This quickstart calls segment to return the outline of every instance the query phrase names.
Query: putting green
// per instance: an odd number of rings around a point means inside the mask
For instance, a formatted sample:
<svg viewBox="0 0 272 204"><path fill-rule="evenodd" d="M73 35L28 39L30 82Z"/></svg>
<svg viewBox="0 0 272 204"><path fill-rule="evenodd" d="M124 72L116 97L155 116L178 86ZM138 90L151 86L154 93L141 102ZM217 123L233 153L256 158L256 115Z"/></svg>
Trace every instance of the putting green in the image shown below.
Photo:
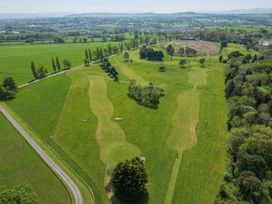
<svg viewBox="0 0 272 204"><path fill-rule="evenodd" d="M101 152L104 154L103 157L108 159L107 163L116 163L125 159L132 158L139 155L139 149L134 147L136 146L128 143L124 143L124 142L122 143L113 143L106 146L104 151Z"/></svg>
<svg viewBox="0 0 272 204"><path fill-rule="evenodd" d="M194 88L198 88L196 87L207 84L207 76L208 76L207 72L205 68L195 69L196 68L192 69L189 73L189 77L188 82L194 86Z"/></svg>
<svg viewBox="0 0 272 204"><path fill-rule="evenodd" d="M177 178L179 171L183 151L192 148L196 144L197 140L196 129L199 118L200 99L199 101L200 92L197 89L198 86L206 84L208 75L205 69L193 69L189 74L188 83L192 84L194 88L186 91L182 91L177 97L177 108L172 118L172 131L168 138L167 142L169 146L177 151L177 157L173 167L167 192L165 200L165 204L171 203L173 198Z"/></svg>
<svg viewBox="0 0 272 204"><path fill-rule="evenodd" d="M111 102L107 96L107 84L103 78L99 77L91 76L93 77L89 77L90 83L89 96L90 94L90 102L91 110L97 118L98 122L96 133L96 138L99 144L100 148L100 156L102 160L105 164L110 165L114 164L125 159L129 159L140 155L140 151L138 147L132 144L130 144L126 141L125 134L122 128L118 124L116 121L112 121L112 117L114 110L113 106Z"/></svg>

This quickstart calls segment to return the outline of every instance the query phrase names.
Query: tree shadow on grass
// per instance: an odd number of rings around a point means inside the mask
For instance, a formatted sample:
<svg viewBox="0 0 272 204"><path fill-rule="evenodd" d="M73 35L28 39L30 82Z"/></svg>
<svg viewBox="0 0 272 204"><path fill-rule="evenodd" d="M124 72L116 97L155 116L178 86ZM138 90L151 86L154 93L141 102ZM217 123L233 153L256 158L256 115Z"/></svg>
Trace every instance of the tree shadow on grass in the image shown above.
<svg viewBox="0 0 272 204"><path fill-rule="evenodd" d="M131 200L123 198L119 198L114 195L113 196L111 200L111 203L114 204L148 204L149 202L149 195L146 189L145 192L141 193L143 194L139 196L138 195L137 200Z"/></svg>

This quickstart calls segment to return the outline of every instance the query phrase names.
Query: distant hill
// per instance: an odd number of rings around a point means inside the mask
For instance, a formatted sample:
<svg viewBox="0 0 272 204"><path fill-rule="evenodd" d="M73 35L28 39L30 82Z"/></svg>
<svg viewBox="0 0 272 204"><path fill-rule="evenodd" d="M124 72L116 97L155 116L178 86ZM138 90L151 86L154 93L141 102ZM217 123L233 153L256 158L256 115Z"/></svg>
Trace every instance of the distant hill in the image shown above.
<svg viewBox="0 0 272 204"><path fill-rule="evenodd" d="M69 13L31 13L33 14L27 13L0 13L0 19L20 19L35 18L39 18L56 17L61 17L71 14Z"/></svg>
<svg viewBox="0 0 272 204"><path fill-rule="evenodd" d="M113 17L143 17L162 16L160 17L171 16L173 17L178 16L190 15L194 16L206 14L227 14L231 15L231 14L235 15L240 14L272 14L272 8L254 8L250 9L241 9L225 11L200 11L200 10L192 12L188 12L168 13L157 13L147 12L143 13L139 12L131 12L117 13L103 12L81 13L71 13L67 12L53 13L6 13L0 13L0 19L21 19L34 18L63 17L102 17L106 18Z"/></svg>
<svg viewBox="0 0 272 204"><path fill-rule="evenodd" d="M241 9L226 11L221 12L219 13L232 14L272 14L272 8L254 8L250 9Z"/></svg>

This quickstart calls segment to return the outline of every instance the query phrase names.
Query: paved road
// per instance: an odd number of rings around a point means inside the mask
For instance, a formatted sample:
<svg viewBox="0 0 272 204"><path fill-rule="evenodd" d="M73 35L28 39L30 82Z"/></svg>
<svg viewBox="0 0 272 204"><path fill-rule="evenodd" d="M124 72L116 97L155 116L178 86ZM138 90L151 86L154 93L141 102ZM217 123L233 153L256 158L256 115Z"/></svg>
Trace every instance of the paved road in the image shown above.
<svg viewBox="0 0 272 204"><path fill-rule="evenodd" d="M0 110L8 120L29 144L39 155L47 164L56 174L66 185L69 188L73 195L76 204L83 204L83 201L82 196L80 191L76 185L66 173L49 157L41 148L29 135L14 119L4 108L0 103Z"/></svg>

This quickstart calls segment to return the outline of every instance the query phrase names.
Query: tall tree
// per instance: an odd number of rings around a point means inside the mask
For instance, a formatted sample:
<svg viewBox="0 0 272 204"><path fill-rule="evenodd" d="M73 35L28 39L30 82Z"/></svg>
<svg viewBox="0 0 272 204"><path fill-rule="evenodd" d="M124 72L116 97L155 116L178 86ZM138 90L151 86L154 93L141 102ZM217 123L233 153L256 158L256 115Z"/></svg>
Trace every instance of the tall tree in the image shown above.
<svg viewBox="0 0 272 204"><path fill-rule="evenodd" d="M199 62L201 65L201 67L204 67L206 60L205 58L201 58L199 61Z"/></svg>
<svg viewBox="0 0 272 204"><path fill-rule="evenodd" d="M108 45L108 51L109 55L112 55L112 47L110 42Z"/></svg>
<svg viewBox="0 0 272 204"><path fill-rule="evenodd" d="M100 59L103 59L104 55L102 47L100 47L99 51Z"/></svg>
<svg viewBox="0 0 272 204"><path fill-rule="evenodd" d="M187 65L187 60L186 59L182 59L179 61L179 66L180 64L181 68L185 68L186 63Z"/></svg>
<svg viewBox="0 0 272 204"><path fill-rule="evenodd" d="M129 60L129 53L126 51L124 54L124 58L125 62L128 62Z"/></svg>
<svg viewBox="0 0 272 204"><path fill-rule="evenodd" d="M63 61L63 65L65 69L70 69L71 67L71 63L68 59L64 59Z"/></svg>
<svg viewBox="0 0 272 204"><path fill-rule="evenodd" d="M99 59L101 58L100 55L99 47L97 47L96 50L96 58Z"/></svg>
<svg viewBox="0 0 272 204"><path fill-rule="evenodd" d="M61 69L61 65L59 60L57 56L56 59L56 65L59 72Z"/></svg>
<svg viewBox="0 0 272 204"><path fill-rule="evenodd" d="M91 49L88 50L89 60L92 61L92 56Z"/></svg>
<svg viewBox="0 0 272 204"><path fill-rule="evenodd" d="M114 192L118 199L126 201L136 201L141 198L147 193L146 186L146 185L148 181L148 177L147 172L144 165L144 162L138 158L135 158L131 160L128 160L118 163L116 167L113 172L111 183L113 187Z"/></svg>
<svg viewBox="0 0 272 204"><path fill-rule="evenodd" d="M89 59L89 57L87 49L85 51L85 59Z"/></svg>
<svg viewBox="0 0 272 204"><path fill-rule="evenodd" d="M54 58L52 58L52 67L55 73L57 70L57 69Z"/></svg>
<svg viewBox="0 0 272 204"><path fill-rule="evenodd" d="M122 52L124 49L123 41L121 41L120 46L120 51Z"/></svg>
<svg viewBox="0 0 272 204"><path fill-rule="evenodd" d="M221 63L223 59L223 56L221 54L219 57L219 62Z"/></svg>
<svg viewBox="0 0 272 204"><path fill-rule="evenodd" d="M37 74L34 62L32 60L31 65L31 70L33 75L36 80L37 78Z"/></svg>
<svg viewBox="0 0 272 204"><path fill-rule="evenodd" d="M3 81L2 87L3 86L6 90L10 91L12 91L16 92L17 90L17 86L13 78L11 77L6 77Z"/></svg>

